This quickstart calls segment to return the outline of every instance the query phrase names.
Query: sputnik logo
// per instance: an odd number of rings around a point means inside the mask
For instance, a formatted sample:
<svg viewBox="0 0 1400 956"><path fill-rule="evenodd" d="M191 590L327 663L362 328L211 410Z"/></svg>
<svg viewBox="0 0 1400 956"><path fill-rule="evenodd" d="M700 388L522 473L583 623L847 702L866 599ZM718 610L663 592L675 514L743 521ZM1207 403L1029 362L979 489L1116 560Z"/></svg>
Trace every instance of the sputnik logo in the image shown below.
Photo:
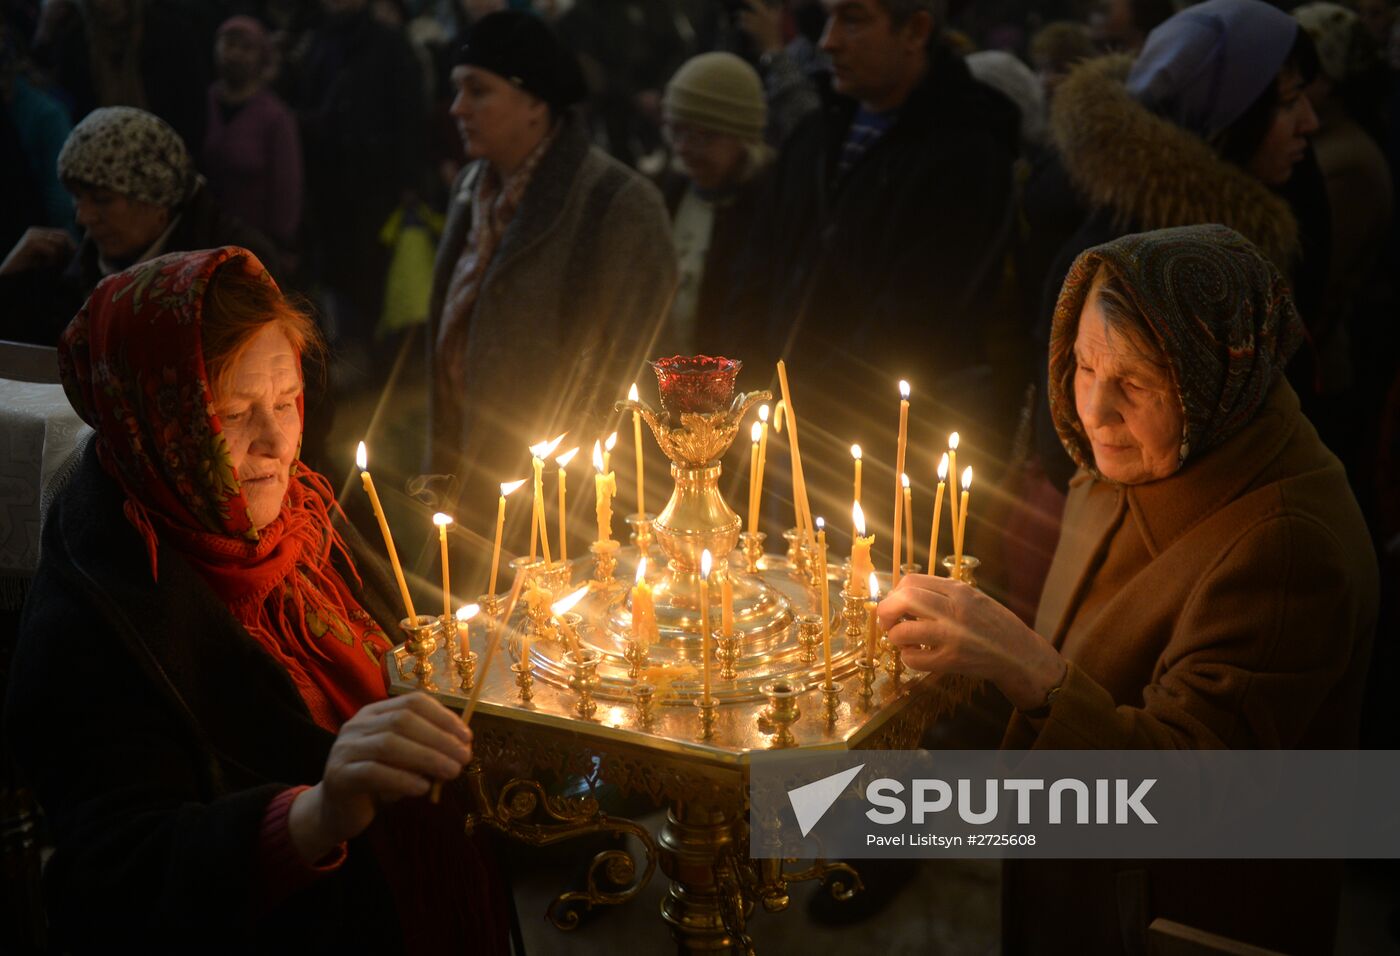
<svg viewBox="0 0 1400 956"><path fill-rule="evenodd" d="M789 791L788 795L803 837L808 835L865 765L862 764Z"/></svg>

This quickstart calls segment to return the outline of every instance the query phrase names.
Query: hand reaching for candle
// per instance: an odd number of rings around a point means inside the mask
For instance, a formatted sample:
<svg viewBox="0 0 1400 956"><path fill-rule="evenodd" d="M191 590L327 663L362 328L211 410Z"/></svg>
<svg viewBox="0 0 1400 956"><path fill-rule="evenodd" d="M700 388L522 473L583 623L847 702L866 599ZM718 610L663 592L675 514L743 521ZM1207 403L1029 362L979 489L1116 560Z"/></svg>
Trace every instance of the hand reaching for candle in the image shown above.
<svg viewBox="0 0 1400 956"><path fill-rule="evenodd" d="M1011 611L976 589L950 579L916 574L903 577L895 589L879 604L877 613L890 641L900 651L904 663L911 669L962 674L992 681L1018 709L1031 710L1041 706L1050 690L1062 682L1068 664L1048 641L1026 625Z"/></svg>
<svg viewBox="0 0 1400 956"><path fill-rule="evenodd" d="M327 760L321 782L296 796L287 819L291 838L302 858L309 862L322 858L339 844L363 832L373 820L378 806L405 797L426 795L435 780L455 778L472 758L472 734L457 715L426 694L414 693L366 705L341 727Z"/></svg>

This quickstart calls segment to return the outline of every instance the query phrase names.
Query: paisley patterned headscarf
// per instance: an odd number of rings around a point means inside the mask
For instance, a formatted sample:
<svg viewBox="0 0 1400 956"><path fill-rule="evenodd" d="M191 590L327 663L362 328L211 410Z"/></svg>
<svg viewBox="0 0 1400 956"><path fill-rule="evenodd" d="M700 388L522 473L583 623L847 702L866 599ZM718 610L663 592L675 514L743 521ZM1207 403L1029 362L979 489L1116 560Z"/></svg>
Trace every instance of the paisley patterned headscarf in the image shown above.
<svg viewBox="0 0 1400 956"><path fill-rule="evenodd" d="M124 514L143 539L154 579L158 574L158 542L180 551L260 645L286 668L318 722L334 731L363 705L386 696L378 658L391 645L379 626L359 604L331 560L334 551L354 573L346 546L330 521L335 495L325 478L295 461L280 513L262 529L254 529L219 418L205 366L201 333L205 294L219 268L238 268L276 288L262 264L246 249L225 248L157 257L103 280L64 333L59 347L60 372L67 396L81 417L95 429L98 461L125 493Z"/></svg>
<svg viewBox="0 0 1400 956"><path fill-rule="evenodd" d="M1251 422L1303 339L1303 329L1286 281L1273 264L1237 232L1222 225L1200 225L1129 235L1085 251L1074 261L1059 296L1052 324L1048 390L1053 422L1066 449L1077 464L1097 475L1092 449L1075 408L1073 350L1081 313L1100 267L1114 274L1151 335L1150 341L1166 363L1178 392L1183 414L1182 465L1225 442Z"/></svg>

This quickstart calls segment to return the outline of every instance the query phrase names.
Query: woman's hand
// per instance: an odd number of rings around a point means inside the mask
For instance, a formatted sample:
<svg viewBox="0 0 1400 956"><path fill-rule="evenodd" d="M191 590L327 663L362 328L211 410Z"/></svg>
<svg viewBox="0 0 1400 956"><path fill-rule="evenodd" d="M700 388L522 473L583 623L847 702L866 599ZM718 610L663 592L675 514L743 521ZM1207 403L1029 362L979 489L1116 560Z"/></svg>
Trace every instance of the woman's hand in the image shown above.
<svg viewBox="0 0 1400 956"><path fill-rule="evenodd" d="M343 725L328 757L322 781L294 799L288 818L292 841L307 863L320 859L339 844L363 832L374 818L378 805L402 798L426 794L435 780L455 778L472 758L472 734L457 715L426 694L415 693L368 704Z"/></svg>
<svg viewBox="0 0 1400 956"><path fill-rule="evenodd" d="M16 274L43 268L54 268L64 265L72 256L76 248L73 238L63 229L43 227L29 227L0 264L0 275Z"/></svg>
<svg viewBox="0 0 1400 956"><path fill-rule="evenodd" d="M1026 625L1010 611L976 589L950 579L916 574L906 575L878 607L879 620L906 665L915 670L958 673L992 681L1019 710L1031 710L1042 705L1050 690L1062 682L1068 665L1050 643Z"/></svg>

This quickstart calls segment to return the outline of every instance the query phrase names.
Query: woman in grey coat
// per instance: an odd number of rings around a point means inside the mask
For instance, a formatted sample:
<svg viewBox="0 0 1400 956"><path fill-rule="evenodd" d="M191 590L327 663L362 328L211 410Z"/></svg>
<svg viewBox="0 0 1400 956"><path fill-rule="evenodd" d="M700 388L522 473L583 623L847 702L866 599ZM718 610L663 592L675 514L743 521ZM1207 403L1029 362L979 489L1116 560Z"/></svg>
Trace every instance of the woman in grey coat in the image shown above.
<svg viewBox="0 0 1400 956"><path fill-rule="evenodd" d="M584 445L612 419L612 405L640 375L643 361L667 350L659 332L675 286L676 269L666 211L656 187L591 145L585 125L571 109L587 92L577 61L541 21L527 15L504 12L485 17L473 26L451 76L458 91L451 109L471 160L456 182L444 237L438 252L428 335L432 381L431 463L434 471L457 474L467 506L492 501L497 483L527 474L529 445L569 430Z"/></svg>

